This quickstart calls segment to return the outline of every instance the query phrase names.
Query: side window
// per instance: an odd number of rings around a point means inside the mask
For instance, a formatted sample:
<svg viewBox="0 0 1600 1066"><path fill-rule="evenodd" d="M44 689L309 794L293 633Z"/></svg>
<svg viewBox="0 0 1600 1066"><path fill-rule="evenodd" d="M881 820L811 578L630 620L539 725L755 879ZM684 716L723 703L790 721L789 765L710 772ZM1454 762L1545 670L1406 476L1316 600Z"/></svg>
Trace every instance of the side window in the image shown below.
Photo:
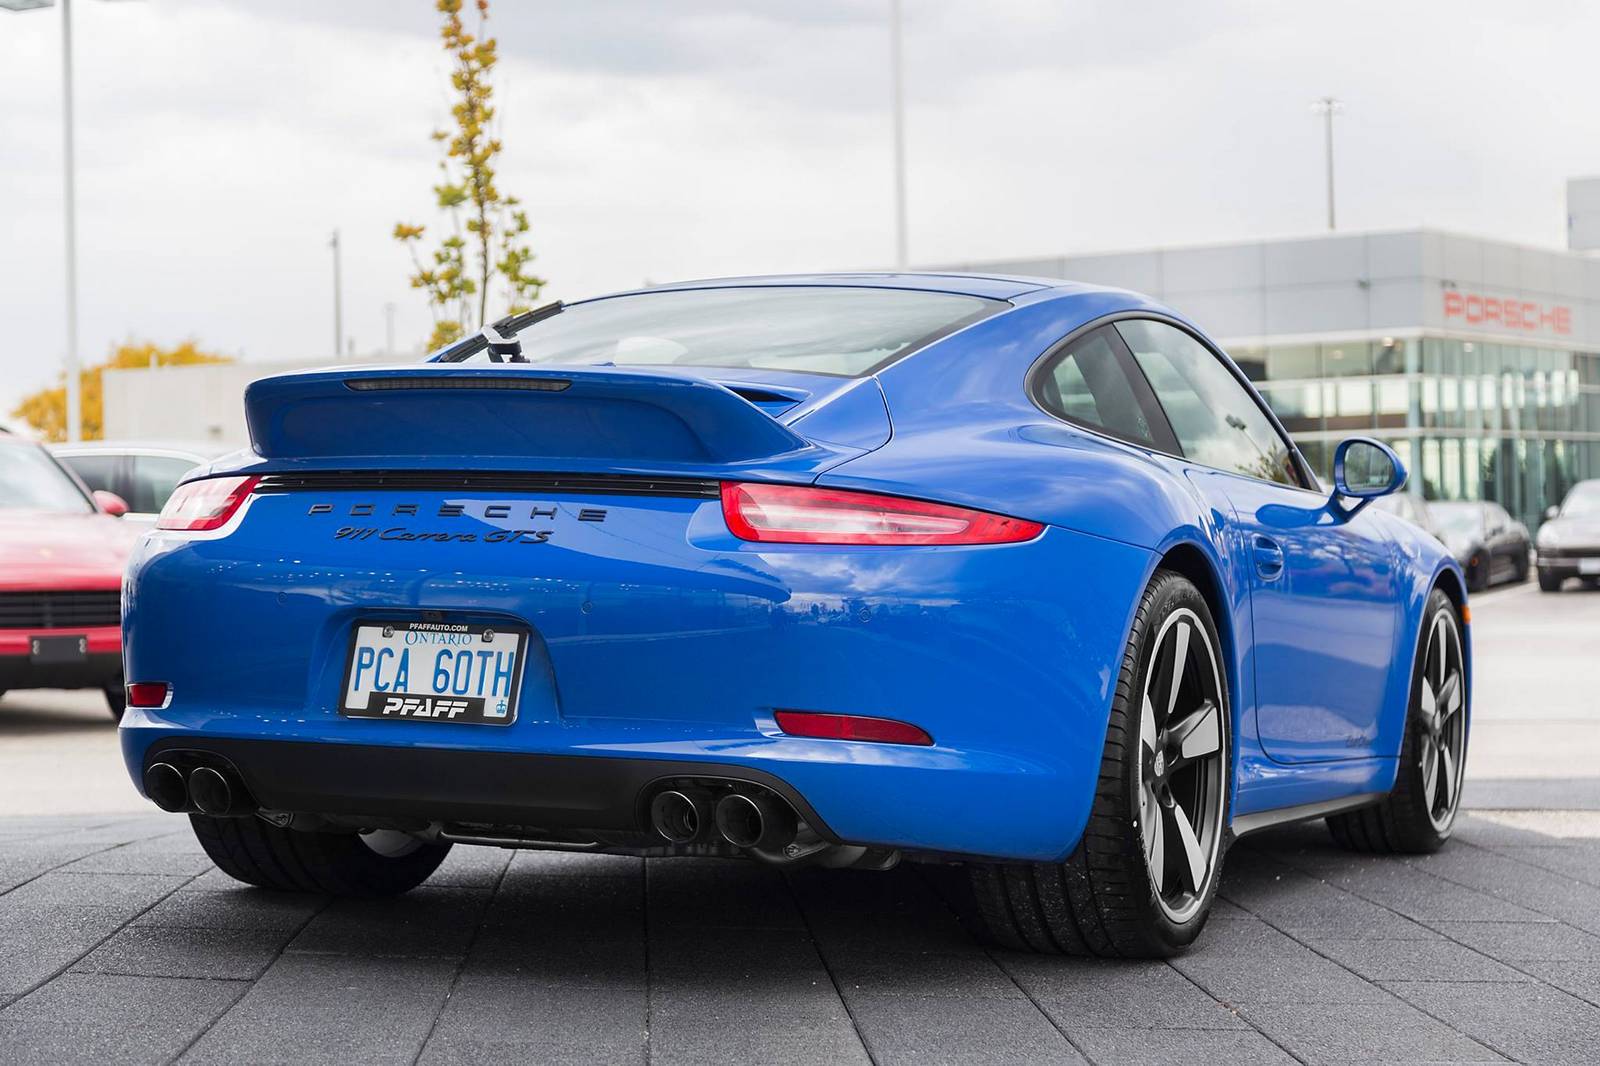
<svg viewBox="0 0 1600 1066"><path fill-rule="evenodd" d="M1038 399L1049 410L1067 419L1137 444L1155 445L1155 438L1145 412L1140 404L1107 326L1078 338L1055 356L1037 379Z"/></svg>
<svg viewBox="0 0 1600 1066"><path fill-rule="evenodd" d="M169 457L140 455L132 458L133 468L130 480L130 497L127 502L133 512L144 514L159 513L183 476L194 468L194 464L185 459Z"/></svg>
<svg viewBox="0 0 1600 1066"><path fill-rule="evenodd" d="M119 492L120 487L117 482L123 457L113 454L84 454L60 457L63 464L69 467L92 490Z"/></svg>
<svg viewBox="0 0 1600 1066"><path fill-rule="evenodd" d="M1160 321L1133 319L1114 323L1153 389L1186 456L1206 466L1303 488L1288 446L1249 393L1211 351L1184 331Z"/></svg>

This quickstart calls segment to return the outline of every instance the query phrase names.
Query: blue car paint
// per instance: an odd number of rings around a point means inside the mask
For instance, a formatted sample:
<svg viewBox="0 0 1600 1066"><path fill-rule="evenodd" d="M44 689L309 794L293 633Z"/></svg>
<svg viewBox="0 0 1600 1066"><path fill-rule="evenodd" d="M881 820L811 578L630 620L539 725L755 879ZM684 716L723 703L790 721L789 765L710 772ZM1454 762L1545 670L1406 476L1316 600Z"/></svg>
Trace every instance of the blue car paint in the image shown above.
<svg viewBox="0 0 1600 1066"><path fill-rule="evenodd" d="M796 402L768 422L795 445L758 456L782 439L747 422L718 448L690 446L663 421L634 442L657 458L630 457L625 440L601 454L562 458L559 469L785 481L894 493L982 508L1047 523L1044 535L1022 544L959 548L869 548L750 544L730 535L715 500L607 498L631 537L566 522L577 504L557 499L559 537L529 553L469 554L462 545L345 543L310 525L297 497L257 496L227 538L150 533L130 565L124 604L128 677L171 680L176 694L165 711L128 710L121 736L135 781L149 745L161 737L205 735L699 760L768 770L798 789L841 838L868 843L1035 860L1061 859L1075 846L1087 818L1115 681L1138 593L1171 552L1202 558L1216 589L1235 725L1235 816L1385 790L1393 783L1422 610L1429 589L1442 582L1464 603L1459 569L1433 539L1386 513L1339 517L1321 496L1220 473L1067 425L1035 407L1023 385L1028 369L1064 337L1111 314L1172 312L1133 293L1029 280L899 276L744 279L706 284L838 284L941 289L1010 300L1011 306L865 378L709 368L494 368L490 371L638 385L641 377L734 415L701 381L775 389ZM517 723L503 728L343 719L333 709L354 620L413 615L418 609L441 609L460 619L531 625L533 639ZM405 468L449 470L487 452L491 469L553 469L498 437L475 453L393 435L373 421L342 437L328 409L352 398L329 387L352 370L290 376L262 387L263 415L314 396L320 456L243 454L214 463L208 473L393 468L394 457L372 446L409 439ZM1263 610L1249 538L1263 527L1305 535L1310 551L1342 536L1371 551L1356 587L1333 565L1296 570L1294 595ZM778 707L898 717L928 729L936 745L922 748L781 736L771 715ZM1393 615L1387 639L1322 625L1328 603ZM1283 712L1330 696L1320 731ZM1306 669L1282 650L1312 656L1317 685L1296 687ZM462 416L494 427L493 411L463 401ZM416 365L362 372L364 376L416 376ZM1332 700L1336 681L1372 701ZM409 492L424 505L465 497ZM327 492L336 512L352 500Z"/></svg>

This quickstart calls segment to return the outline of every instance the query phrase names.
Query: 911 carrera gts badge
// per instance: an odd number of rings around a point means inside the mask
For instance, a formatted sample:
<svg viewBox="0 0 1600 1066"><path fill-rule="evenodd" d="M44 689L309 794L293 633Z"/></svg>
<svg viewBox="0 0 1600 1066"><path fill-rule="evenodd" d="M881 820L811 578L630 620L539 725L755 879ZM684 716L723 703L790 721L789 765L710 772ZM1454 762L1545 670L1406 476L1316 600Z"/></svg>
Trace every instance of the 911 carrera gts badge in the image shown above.
<svg viewBox="0 0 1600 1066"><path fill-rule="evenodd" d="M556 531L552 528L495 528L487 531L466 529L417 529L404 525L385 526L377 525L366 526L344 525L333 530L334 540L370 541L513 544L541 544L549 541ZM441 503L430 517L449 519L476 519L493 523L521 518L537 521L555 521L562 512L554 505L464 502ZM579 522L600 523L605 521L608 512L605 508L579 507L565 512ZM422 509L418 503L400 502L385 507L383 517L418 517ZM379 505L372 503L355 503L348 507L346 514L351 517L379 517ZM313 503L306 513L311 516L335 514L335 506L330 503Z"/></svg>

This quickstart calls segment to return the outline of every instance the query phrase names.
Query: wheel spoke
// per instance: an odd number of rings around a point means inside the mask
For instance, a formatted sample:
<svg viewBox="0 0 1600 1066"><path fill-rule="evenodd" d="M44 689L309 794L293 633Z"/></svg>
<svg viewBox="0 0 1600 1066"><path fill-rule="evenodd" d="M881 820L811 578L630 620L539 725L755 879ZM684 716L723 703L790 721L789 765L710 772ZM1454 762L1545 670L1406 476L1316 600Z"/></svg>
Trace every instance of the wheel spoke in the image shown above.
<svg viewBox="0 0 1600 1066"><path fill-rule="evenodd" d="M1438 701L1431 683L1425 675L1421 682L1420 707L1425 721L1431 726L1437 713Z"/></svg>
<svg viewBox="0 0 1600 1066"><path fill-rule="evenodd" d="M1182 845L1186 862L1182 870L1187 876L1187 882L1191 891L1198 893L1204 881L1206 870L1205 858L1193 828L1182 807L1174 804L1169 813L1173 826Z"/></svg>
<svg viewBox="0 0 1600 1066"><path fill-rule="evenodd" d="M1175 651L1174 649L1167 699L1166 715L1169 721L1175 709L1187 660L1190 640L1190 627L1188 623L1180 620L1174 627Z"/></svg>
<svg viewBox="0 0 1600 1066"><path fill-rule="evenodd" d="M1439 772L1439 785L1435 793L1442 792L1441 803L1443 810L1448 811L1456 802L1455 762L1448 745L1441 745L1438 758Z"/></svg>
<svg viewBox="0 0 1600 1066"><path fill-rule="evenodd" d="M1461 689L1461 673L1457 671L1450 674L1444 682L1439 691L1437 702L1437 713L1441 721L1448 720L1450 716L1460 709L1463 703Z"/></svg>
<svg viewBox="0 0 1600 1066"><path fill-rule="evenodd" d="M1140 724L1140 739L1141 745L1145 752L1154 756L1157 737L1153 705L1147 693L1143 701Z"/></svg>
<svg viewBox="0 0 1600 1066"><path fill-rule="evenodd" d="M1195 711L1175 724L1168 726L1168 750L1177 750L1179 765L1220 751L1221 746L1220 716L1216 704L1208 699Z"/></svg>
<svg viewBox="0 0 1600 1066"><path fill-rule="evenodd" d="M1443 684L1447 665L1446 660L1447 651L1444 636L1445 619L1442 611L1436 618L1430 638L1430 644L1435 652L1436 670L1434 677L1436 692Z"/></svg>
<svg viewBox="0 0 1600 1066"><path fill-rule="evenodd" d="M1157 804L1153 816L1147 818L1145 825L1145 843L1147 863L1152 881L1157 893L1161 893L1165 876L1165 851L1164 826L1166 819L1163 809Z"/></svg>
<svg viewBox="0 0 1600 1066"><path fill-rule="evenodd" d="M1428 809L1431 813L1434 806L1437 784L1438 750L1431 740L1423 740L1423 752L1421 762L1421 769L1425 801Z"/></svg>

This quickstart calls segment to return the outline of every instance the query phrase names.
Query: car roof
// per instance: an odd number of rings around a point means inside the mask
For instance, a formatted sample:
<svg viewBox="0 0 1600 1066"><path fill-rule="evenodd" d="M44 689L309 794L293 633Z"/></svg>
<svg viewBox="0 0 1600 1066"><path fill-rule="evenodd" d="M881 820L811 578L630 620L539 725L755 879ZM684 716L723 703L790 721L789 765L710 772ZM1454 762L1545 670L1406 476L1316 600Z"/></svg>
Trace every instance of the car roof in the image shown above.
<svg viewBox="0 0 1600 1066"><path fill-rule="evenodd" d="M730 277L681 281L595 297L599 299L653 292L696 289L797 286L834 287L858 287L943 292L1005 300L1046 289L1065 288L1080 291L1119 291L1107 287L1089 286L1056 278L950 272L841 272L831 273Z"/></svg>
<svg viewBox="0 0 1600 1066"><path fill-rule="evenodd" d="M194 441L162 441L144 440L136 441L99 440L56 444L50 446L52 451L62 456L100 454L178 454L206 459L217 457L233 449L210 442Z"/></svg>

